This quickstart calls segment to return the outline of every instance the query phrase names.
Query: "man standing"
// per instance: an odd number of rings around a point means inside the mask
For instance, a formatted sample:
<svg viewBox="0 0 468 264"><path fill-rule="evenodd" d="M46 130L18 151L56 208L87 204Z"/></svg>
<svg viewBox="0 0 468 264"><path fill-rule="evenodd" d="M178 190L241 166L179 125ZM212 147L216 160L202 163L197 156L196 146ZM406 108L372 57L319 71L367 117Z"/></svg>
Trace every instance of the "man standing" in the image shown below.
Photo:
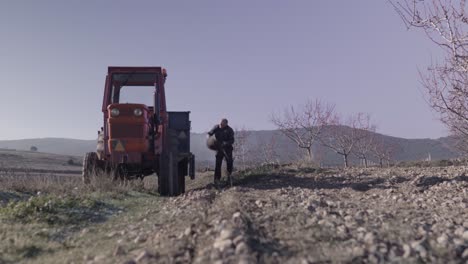
<svg viewBox="0 0 468 264"><path fill-rule="evenodd" d="M223 158L226 160L228 176L228 180L232 186L231 175L233 168L233 157L232 157L234 138L234 132L232 128L228 124L228 119L223 118L219 125L215 125L208 133L209 137L215 135L217 144L216 157L216 163L215 168L214 181L215 185L218 185L221 178L221 170Z"/></svg>

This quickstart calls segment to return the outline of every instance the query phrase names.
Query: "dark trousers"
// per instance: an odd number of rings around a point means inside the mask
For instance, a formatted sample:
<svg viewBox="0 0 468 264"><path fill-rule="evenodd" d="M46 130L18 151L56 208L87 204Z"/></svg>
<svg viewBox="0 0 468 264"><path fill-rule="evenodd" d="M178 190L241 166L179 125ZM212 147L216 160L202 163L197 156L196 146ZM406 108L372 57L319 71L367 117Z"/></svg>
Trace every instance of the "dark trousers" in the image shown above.
<svg viewBox="0 0 468 264"><path fill-rule="evenodd" d="M221 178L221 174L222 162L224 158L226 160L227 168L228 173L231 174L233 169L233 160L232 156L233 148L231 147L227 147L229 148L224 148L216 152L216 162L214 178L216 180L220 180Z"/></svg>

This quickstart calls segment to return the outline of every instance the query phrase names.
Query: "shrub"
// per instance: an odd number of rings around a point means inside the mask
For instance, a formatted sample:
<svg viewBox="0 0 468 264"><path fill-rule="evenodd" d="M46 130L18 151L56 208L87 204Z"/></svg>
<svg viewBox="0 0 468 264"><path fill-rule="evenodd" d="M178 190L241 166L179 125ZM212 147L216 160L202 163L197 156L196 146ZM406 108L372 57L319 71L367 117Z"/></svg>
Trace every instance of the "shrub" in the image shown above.
<svg viewBox="0 0 468 264"><path fill-rule="evenodd" d="M12 201L4 207L0 208L0 216L12 220L26 222L45 222L51 225L77 223L81 221L89 219L93 217L95 211L101 207L102 203L88 197L87 198L73 197L63 197L51 195L39 195L37 196L31 196L28 200Z"/></svg>

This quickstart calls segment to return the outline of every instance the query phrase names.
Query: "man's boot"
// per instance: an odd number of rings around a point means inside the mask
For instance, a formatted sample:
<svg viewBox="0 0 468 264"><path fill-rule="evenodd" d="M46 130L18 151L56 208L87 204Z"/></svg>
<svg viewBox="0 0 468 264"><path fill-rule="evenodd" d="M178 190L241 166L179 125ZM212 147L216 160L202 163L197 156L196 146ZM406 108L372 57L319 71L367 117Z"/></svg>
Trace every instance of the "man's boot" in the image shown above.
<svg viewBox="0 0 468 264"><path fill-rule="evenodd" d="M228 178L228 182L231 187L233 186L232 177L231 173L229 171L227 175Z"/></svg>
<svg viewBox="0 0 468 264"><path fill-rule="evenodd" d="M220 180L219 179L215 179L214 182L214 186L215 188L219 188L220 186Z"/></svg>

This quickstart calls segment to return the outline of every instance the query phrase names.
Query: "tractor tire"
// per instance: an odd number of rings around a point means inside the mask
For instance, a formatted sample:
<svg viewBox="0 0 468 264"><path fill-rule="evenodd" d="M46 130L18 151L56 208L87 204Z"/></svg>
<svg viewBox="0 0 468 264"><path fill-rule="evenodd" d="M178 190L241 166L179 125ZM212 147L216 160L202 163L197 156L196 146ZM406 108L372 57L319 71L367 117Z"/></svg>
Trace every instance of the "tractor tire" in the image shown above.
<svg viewBox="0 0 468 264"><path fill-rule="evenodd" d="M169 159L166 155L161 155L160 158L159 162L158 181L158 190L160 195L163 196L170 196L171 190L170 192L169 179L170 175L169 174L170 170Z"/></svg>
<svg viewBox="0 0 468 264"><path fill-rule="evenodd" d="M178 163L178 176L179 186L181 193L185 193L185 177L188 173L188 163L186 159L183 160Z"/></svg>
<svg viewBox="0 0 468 264"><path fill-rule="evenodd" d="M92 177L97 173L98 165L98 157L96 152L90 152L85 154L83 161L82 178L84 184L90 184L91 180Z"/></svg>
<svg viewBox="0 0 468 264"><path fill-rule="evenodd" d="M161 196L177 196L185 192L185 176L181 176L179 170L179 164L176 159L178 157L172 153L165 154L161 155L160 159L160 163L158 177L158 190Z"/></svg>

